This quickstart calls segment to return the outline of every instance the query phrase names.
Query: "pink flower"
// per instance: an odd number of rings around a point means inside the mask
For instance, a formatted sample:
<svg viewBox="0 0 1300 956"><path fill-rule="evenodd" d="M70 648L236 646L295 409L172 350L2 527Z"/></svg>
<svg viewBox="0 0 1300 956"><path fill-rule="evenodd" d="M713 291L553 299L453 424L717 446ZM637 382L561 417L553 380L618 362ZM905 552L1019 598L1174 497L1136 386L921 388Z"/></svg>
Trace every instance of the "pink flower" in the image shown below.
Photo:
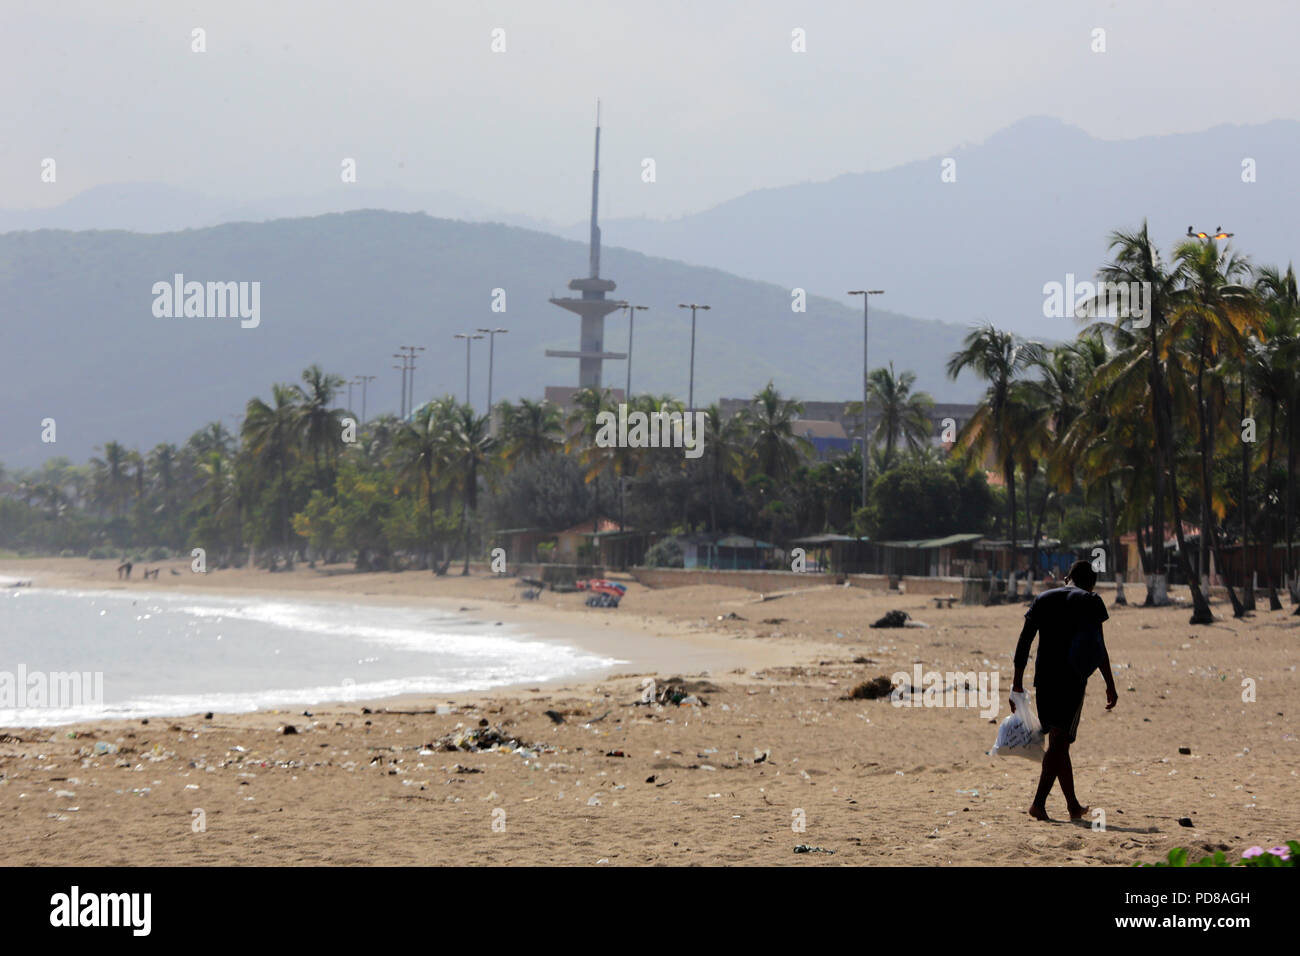
<svg viewBox="0 0 1300 956"><path fill-rule="evenodd" d="M1241 858L1246 859L1263 855L1264 851L1262 847L1258 846L1254 846L1244 851Z"/></svg>
<svg viewBox="0 0 1300 956"><path fill-rule="evenodd" d="M1289 860L1289 848L1282 846L1276 846L1267 851L1272 854L1279 857L1284 860Z"/></svg>

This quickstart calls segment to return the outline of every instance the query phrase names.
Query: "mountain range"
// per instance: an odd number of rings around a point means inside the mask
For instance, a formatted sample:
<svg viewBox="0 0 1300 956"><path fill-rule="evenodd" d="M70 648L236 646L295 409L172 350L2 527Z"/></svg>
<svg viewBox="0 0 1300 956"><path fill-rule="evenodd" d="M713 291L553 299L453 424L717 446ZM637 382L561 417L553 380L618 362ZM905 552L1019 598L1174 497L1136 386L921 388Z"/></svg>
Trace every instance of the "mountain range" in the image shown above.
<svg viewBox="0 0 1300 956"><path fill-rule="evenodd" d="M423 345L415 377L417 400L448 393L465 395L465 344L453 334L486 326L510 329L495 340L493 399L541 396L546 385L576 385L576 360L545 358L544 350L578 348L578 319L546 301L587 270L587 244L511 226L438 219L419 213L360 211L256 223L236 223L169 233L46 230L0 234L0 296L5 316L0 363L0 463L24 468L57 453L79 462L108 439L145 449L160 441L181 441L208 421L220 419L233 430L250 396L268 397L273 382L294 382L310 363L347 376L377 375L367 390L367 414L397 410L399 373L393 355L400 345ZM712 305L698 320L695 374L697 402L754 394L771 379L783 393L812 400L851 400L861 390L861 311L836 301L811 296L804 312L793 312L790 289L637 252L605 247L601 274L619 284L611 295L651 307L636 318L632 390L687 396L691 315L676 304L693 301ZM980 388L972 378L948 382L941 364L965 330L958 326L904 317L872 304L872 364L913 370L938 401L968 401ZM255 328L237 318L161 317L155 314L156 283L170 287L179 273L185 282L259 282L260 315ZM487 341L472 343L472 399L480 410L487 408ZM625 349L627 322L617 312L606 320L606 350ZM606 362L605 385L622 388L627 370L622 361ZM42 422L54 418L57 443L41 443ZM491 310L496 289L504 290L504 313ZM359 387L351 407L361 411Z"/></svg>
<svg viewBox="0 0 1300 956"><path fill-rule="evenodd" d="M1137 228L1145 218L1161 248L1167 251L1192 227L1207 230L1222 226L1255 261L1284 265L1297 254L1290 226L1300 212L1300 199L1290 185L1300 179L1300 121L1280 120L1254 125L1224 125L1200 132L1103 141L1056 119L1032 116L999 131L983 142L886 170L842 175L828 181L757 190L676 220L612 219L602 223L606 244L844 300L846 289L868 285L884 289L892 311L964 325L982 319L1039 338L1064 339L1075 334L1072 320L1043 318L1044 284L1089 277L1107 257L1107 236L1112 230ZM163 232L235 221L261 221L365 208L425 212L436 217L515 225L578 240L587 236L586 195L574 195L574 223L556 224L447 193L355 186L316 195L288 196L256 202L226 201L176 187L145 183L97 187L48 210L0 210L0 232L36 228L105 229Z"/></svg>
<svg viewBox="0 0 1300 956"><path fill-rule="evenodd" d="M446 193L363 187L247 203L152 182L97 187L47 210L0 210L0 287L5 317L0 374L0 463L25 466L56 452L78 459L109 438L143 446L182 437L214 417L234 424L246 399L314 362L347 375L374 374L368 410L396 410L398 374L391 356L399 344L425 344L416 378L421 395L464 390L464 345L452 333L489 325L511 329L497 340L494 397L539 396L545 386L574 384L576 362L543 357L545 348L576 349L577 320L546 302L586 269L587 224L557 225ZM1090 277L1107 256L1107 235L1146 220L1166 251L1192 227L1235 232L1234 243L1258 262L1286 265L1296 250L1290 228L1300 206L1289 185L1300 180L1300 122L1286 121L1118 141L1100 140L1064 123L1040 117L1023 120L979 143L892 169L751 192L701 212L671 220L614 219L603 222L603 274L619 283L613 295L653 307L638 319L633 389L686 395L689 317L675 306L684 300L711 304L699 322L695 392L705 400L751 394L769 381L804 399L849 400L860 391L861 312L845 290L867 286L886 290L872 302L872 366L892 360L940 401L972 401L980 386L967 376L949 383L942 366L972 323L986 320L1044 341L1072 338L1078 325L1070 318L1044 318L1044 285ZM261 281L263 320L257 329L240 329L237 321L154 318L150 289L178 272L195 281ZM486 365L481 341L474 346L474 401L486 404ZM625 322L617 313L607 321L606 349L625 348ZM49 416L60 422L58 451L39 442L39 422ZM622 386L625 366L610 361L605 383ZM507 312L490 311L492 289L506 289ZM808 294L807 312L790 310L795 288Z"/></svg>

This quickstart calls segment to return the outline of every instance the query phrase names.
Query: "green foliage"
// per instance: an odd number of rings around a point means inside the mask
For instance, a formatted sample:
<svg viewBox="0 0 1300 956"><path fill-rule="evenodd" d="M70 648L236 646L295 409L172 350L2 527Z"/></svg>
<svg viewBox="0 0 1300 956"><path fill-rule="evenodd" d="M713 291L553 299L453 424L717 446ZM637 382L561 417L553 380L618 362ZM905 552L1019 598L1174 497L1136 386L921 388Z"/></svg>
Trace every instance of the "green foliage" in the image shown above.
<svg viewBox="0 0 1300 956"><path fill-rule="evenodd" d="M676 538L665 538L658 541L647 550L645 561L647 566L653 568L684 568L684 555L680 544Z"/></svg>
<svg viewBox="0 0 1300 956"><path fill-rule="evenodd" d="M1250 867L1296 867L1296 859L1300 857L1300 841L1290 840L1285 845L1270 848L1252 847L1243 852L1240 859L1230 860L1221 849L1192 863L1188 848L1177 847L1170 850L1165 860L1152 863L1134 863L1138 867L1229 867L1233 866Z"/></svg>
<svg viewBox="0 0 1300 956"><path fill-rule="evenodd" d="M993 499L983 473L969 473L959 466L912 458L876 478L868 490L868 508L854 517L868 536L880 540L902 540L941 537L952 533L983 532L988 526L992 517Z"/></svg>
<svg viewBox="0 0 1300 956"><path fill-rule="evenodd" d="M1130 316L1085 327L1075 341L1046 347L984 324L970 332L946 364L950 376L975 374L985 393L948 450L935 447L929 396L914 392L915 375L892 362L869 373L871 483L863 502L858 454L818 461L798 427L802 406L770 382L737 414L705 409L703 455L688 460L675 449L610 447L596 440L598 415L612 407L612 392L583 388L564 411L544 401L500 402L496 425L450 395L423 402L404 420L384 414L361 428L354 444L342 441L341 378L314 364L294 384L278 383L248 402L237 435L213 421L179 444L159 443L146 452L107 439L84 466L53 456L39 470L0 473L0 546L28 553L147 554L150 561L204 546L215 566L240 561L251 547L272 567L312 554L355 556L358 569L417 563L444 574L451 560L482 554L489 533L524 528L550 532L608 516L637 531L733 532L784 544L798 535L850 531L880 540L928 538L966 531L1038 541L1041 533L1071 542L1115 539L1138 526L1159 521L1182 537L1183 518L1206 527L1211 548L1245 531L1266 547L1294 527L1300 396L1293 371L1300 360L1300 296L1291 270L1249 269L1239 254L1198 242L1178 245L1171 268L1162 262L1144 230L1113 234L1103 280L1155 282L1150 323L1135 327ZM1250 407L1261 431L1258 443L1244 449L1232 421L1240 404ZM626 399L639 412L682 410L673 396L641 394ZM648 559L664 567L675 559L666 544ZM475 236L455 253L474 263ZM402 219L416 233L426 225Z"/></svg>

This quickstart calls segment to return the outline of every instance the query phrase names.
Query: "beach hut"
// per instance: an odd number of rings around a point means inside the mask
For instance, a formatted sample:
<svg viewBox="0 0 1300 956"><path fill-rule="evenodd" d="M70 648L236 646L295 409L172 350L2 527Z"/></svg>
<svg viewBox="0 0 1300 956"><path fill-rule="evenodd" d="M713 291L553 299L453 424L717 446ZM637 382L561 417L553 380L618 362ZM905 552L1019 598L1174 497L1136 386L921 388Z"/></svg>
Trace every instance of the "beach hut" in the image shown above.
<svg viewBox="0 0 1300 956"><path fill-rule="evenodd" d="M931 577L963 577L982 576L986 571L978 550L985 542L981 533L958 533L938 538L874 542L868 548L872 572L894 576Z"/></svg>
<svg viewBox="0 0 1300 956"><path fill-rule="evenodd" d="M595 563L596 551L593 539L603 532L617 531L619 526L618 522L607 517L599 517L585 521L553 534L556 542L555 561L563 563Z"/></svg>
<svg viewBox="0 0 1300 956"><path fill-rule="evenodd" d="M683 551L683 568L703 568L719 570L750 570L766 568L776 557L776 545L747 536L731 534L696 534L692 535L681 535L676 538Z"/></svg>
<svg viewBox="0 0 1300 956"><path fill-rule="evenodd" d="M828 533L792 539L789 545L804 549L806 556L806 571L832 572L837 574L866 572L869 559L867 547L869 538Z"/></svg>
<svg viewBox="0 0 1300 956"><path fill-rule="evenodd" d="M502 547L506 553L508 565L512 567L521 564L535 563L539 560L538 547L541 543L554 539L554 535L540 528L518 528L494 531L491 535L493 547Z"/></svg>

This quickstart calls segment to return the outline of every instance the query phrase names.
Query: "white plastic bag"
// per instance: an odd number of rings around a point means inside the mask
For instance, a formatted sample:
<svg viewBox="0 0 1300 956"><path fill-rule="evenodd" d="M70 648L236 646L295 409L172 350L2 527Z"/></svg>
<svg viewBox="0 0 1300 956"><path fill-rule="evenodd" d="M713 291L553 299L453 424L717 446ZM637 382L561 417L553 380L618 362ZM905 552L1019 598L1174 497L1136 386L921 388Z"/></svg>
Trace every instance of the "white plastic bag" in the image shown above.
<svg viewBox="0 0 1300 956"><path fill-rule="evenodd" d="M1040 762L1044 757L1045 736L1035 713L1031 706L1026 693L1013 691L1010 696L1016 710L1000 724L995 745L990 753L994 756L1019 756Z"/></svg>

